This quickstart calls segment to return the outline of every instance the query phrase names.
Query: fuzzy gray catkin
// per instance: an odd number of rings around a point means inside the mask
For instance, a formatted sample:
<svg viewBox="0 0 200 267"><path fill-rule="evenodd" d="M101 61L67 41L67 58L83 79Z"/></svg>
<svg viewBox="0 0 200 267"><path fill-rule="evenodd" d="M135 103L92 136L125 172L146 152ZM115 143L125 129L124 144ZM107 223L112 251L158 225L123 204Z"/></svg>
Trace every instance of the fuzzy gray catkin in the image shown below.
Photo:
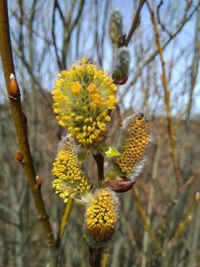
<svg viewBox="0 0 200 267"><path fill-rule="evenodd" d="M114 11L111 15L109 25L109 33L111 40L114 45L118 46L119 40L120 38L123 34L123 25L122 16L120 12L118 11Z"/></svg>
<svg viewBox="0 0 200 267"><path fill-rule="evenodd" d="M115 82L117 82L121 80L122 78L127 77L128 77L129 72L130 56L129 50L125 46L118 49L116 58L114 66L113 71L112 77Z"/></svg>

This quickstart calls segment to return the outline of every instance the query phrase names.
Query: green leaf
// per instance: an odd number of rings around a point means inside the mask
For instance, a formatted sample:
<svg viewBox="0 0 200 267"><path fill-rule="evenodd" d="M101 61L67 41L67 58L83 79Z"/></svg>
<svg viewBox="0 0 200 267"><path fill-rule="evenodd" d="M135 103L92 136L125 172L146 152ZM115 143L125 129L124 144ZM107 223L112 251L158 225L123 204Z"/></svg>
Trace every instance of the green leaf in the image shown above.
<svg viewBox="0 0 200 267"><path fill-rule="evenodd" d="M101 149L104 153L107 158L112 158L120 155L120 154L116 147L115 146L105 145L101 147Z"/></svg>

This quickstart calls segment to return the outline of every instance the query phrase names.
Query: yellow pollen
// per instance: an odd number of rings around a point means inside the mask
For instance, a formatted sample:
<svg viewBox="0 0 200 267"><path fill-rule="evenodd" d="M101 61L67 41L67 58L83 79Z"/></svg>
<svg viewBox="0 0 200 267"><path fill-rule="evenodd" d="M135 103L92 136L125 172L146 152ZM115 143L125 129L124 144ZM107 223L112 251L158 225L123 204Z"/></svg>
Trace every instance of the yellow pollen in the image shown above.
<svg viewBox="0 0 200 267"><path fill-rule="evenodd" d="M58 121L61 126L66 127L69 135L75 138L77 142L85 146L90 146L103 140L107 129L106 122L111 120L107 113L113 109L116 103L116 96L115 96L117 88L110 77L107 76L107 72L98 69L97 65L91 63L87 58L82 58L80 65L75 65L69 70L61 71L56 82L55 87L52 92L54 104L53 103L54 112L56 113ZM105 125L99 127L98 124L100 125Z"/></svg>
<svg viewBox="0 0 200 267"><path fill-rule="evenodd" d="M105 188L100 191L92 198L90 203L86 211L86 228L87 232L92 238L98 242L105 241L109 239L112 235L116 227L118 217L117 208L117 202L115 196L111 192L109 189Z"/></svg>
<svg viewBox="0 0 200 267"><path fill-rule="evenodd" d="M53 174L55 178L52 183L53 188L54 187L57 194L66 201L71 195L71 197L77 194L81 194L82 192L86 192L89 188L90 190L91 185L89 180L83 171L80 167L75 155L73 143L68 139L63 142L62 146L59 151L53 164L52 173Z"/></svg>
<svg viewBox="0 0 200 267"><path fill-rule="evenodd" d="M97 89L95 84L90 84L87 89L89 93L94 94L98 93L97 92Z"/></svg>
<svg viewBox="0 0 200 267"><path fill-rule="evenodd" d="M80 94L80 93L82 86L78 83L74 84L71 86L71 91L73 95L77 95Z"/></svg>
<svg viewBox="0 0 200 267"><path fill-rule="evenodd" d="M124 139L122 143L121 152L120 156L119 156L115 159L115 163L123 174L127 176L130 176L134 171L136 166L140 163L144 156L148 146L150 139L149 123L148 122L144 117L139 114L129 119L126 129L124 133Z"/></svg>

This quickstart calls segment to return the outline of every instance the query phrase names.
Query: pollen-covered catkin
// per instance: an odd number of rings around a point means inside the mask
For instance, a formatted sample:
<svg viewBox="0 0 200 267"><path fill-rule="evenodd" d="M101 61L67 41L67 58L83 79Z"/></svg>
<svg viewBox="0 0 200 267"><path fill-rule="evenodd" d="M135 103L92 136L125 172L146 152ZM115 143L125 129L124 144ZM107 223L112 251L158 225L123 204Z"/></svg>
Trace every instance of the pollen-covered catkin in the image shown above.
<svg viewBox="0 0 200 267"><path fill-rule="evenodd" d="M85 224L86 232L91 240L93 241L95 245L98 245L98 242L102 242L106 241L111 238L112 235L116 228L118 217L118 201L114 193L110 189L106 188L103 189L97 192L91 200L86 211L85 220Z"/></svg>
<svg viewBox="0 0 200 267"><path fill-rule="evenodd" d="M120 156L119 156L115 159L115 163L116 165L119 169L122 174L128 178L134 178L137 171L137 168L143 159L149 143L150 139L150 134L149 123L145 118L143 114L140 113L130 118L126 121L122 136L122 143L120 149Z"/></svg>
<svg viewBox="0 0 200 267"><path fill-rule="evenodd" d="M70 136L74 137L77 142L85 146L90 146L100 142L103 140L106 130L106 123L111 120L108 112L113 109L116 103L116 95L117 88L111 77L107 76L107 72L102 70L98 69L97 65L91 63L87 58L82 58L81 64L73 66L71 70L67 71L61 71L58 76L55 87L52 92L54 102L53 107L60 125L66 127Z"/></svg>
<svg viewBox="0 0 200 267"><path fill-rule="evenodd" d="M113 70L112 76L113 80L117 83L118 82L122 79L126 77L128 78L129 73L130 55L129 51L127 47L123 46L124 47L119 48L117 52L117 54L114 65Z"/></svg>
<svg viewBox="0 0 200 267"><path fill-rule="evenodd" d="M80 194L84 193L90 189L91 188L91 184L88 178L79 165L76 157L74 149L74 145L70 139L65 139L61 145L55 160L53 164L52 173L55 177L54 181L53 179L52 185L55 189L56 193L62 198L63 198L65 202L67 201L69 197L72 197L78 194Z"/></svg>

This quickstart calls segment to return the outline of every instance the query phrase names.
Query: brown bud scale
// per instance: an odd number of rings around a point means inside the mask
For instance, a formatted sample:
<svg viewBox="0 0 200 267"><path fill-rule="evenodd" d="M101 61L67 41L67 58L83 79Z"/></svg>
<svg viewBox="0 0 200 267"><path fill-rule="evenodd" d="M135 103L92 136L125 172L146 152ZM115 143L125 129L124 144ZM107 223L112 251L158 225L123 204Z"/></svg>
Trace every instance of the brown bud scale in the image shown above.
<svg viewBox="0 0 200 267"><path fill-rule="evenodd" d="M126 76L117 81L114 81L115 84L122 85L126 83L128 79L128 76Z"/></svg>
<svg viewBox="0 0 200 267"><path fill-rule="evenodd" d="M129 191L133 186L135 182L134 182L130 180L111 180L106 182L106 186L110 188L112 190L118 193L123 193Z"/></svg>

